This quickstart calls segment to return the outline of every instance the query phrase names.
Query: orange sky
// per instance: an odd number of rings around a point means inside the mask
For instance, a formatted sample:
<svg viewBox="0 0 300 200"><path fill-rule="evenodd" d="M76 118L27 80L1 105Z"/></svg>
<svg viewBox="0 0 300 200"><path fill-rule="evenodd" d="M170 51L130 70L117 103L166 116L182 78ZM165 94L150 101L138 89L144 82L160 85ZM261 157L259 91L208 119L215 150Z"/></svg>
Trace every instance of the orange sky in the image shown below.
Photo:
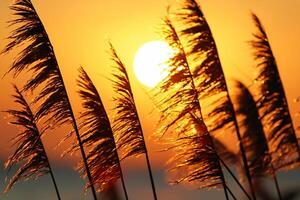
<svg viewBox="0 0 300 200"><path fill-rule="evenodd" d="M109 38L116 48L120 56L127 65L141 119L147 137L148 139L153 129L157 115L149 115L153 107L146 93L148 89L139 83L134 75L131 67L135 52L143 43L160 38L158 32L161 19L165 14L166 6L170 3L175 3L175 0L126 0L114 0L110 1L98 0L83 1L79 0L45 0L41 1L32 0L45 26L54 47L75 111L80 111L80 105L75 88L75 80L78 74L77 70L80 65L84 66L97 87L109 112L113 106L111 102L113 94L110 83L107 79L111 71L107 42ZM260 1L246 0L242 1L234 0L209 0L199 1L202 7L216 40L227 80L235 76L248 84L253 76L253 62L250 48L246 42L251 39L251 33L255 30L250 17L250 11L255 12L260 18L265 26L279 66L279 70L285 87L292 113L296 113L300 108L293 100L299 95L298 88L300 84L299 72L300 22L300 1L291 0L281 1L268 0ZM22 79L12 79L10 75L0 80L1 90L0 97L1 101L0 110L5 110L14 106L11 96L12 92L11 81L22 86ZM13 1L9 0L0 0L0 50L8 42L4 39L8 36L9 30L5 22L13 18L8 7ZM8 125L4 114L0 112L0 125L1 129L0 144L0 157L6 158L9 146L7 141L14 135L17 129ZM53 159L57 159L64 147L54 150L53 148L60 137L65 135L61 129L50 132L45 138L46 147ZM5 73L13 59L13 54L0 56L0 77ZM159 164L165 161L156 157L162 155L154 151L158 149L156 144L147 139L147 143L150 147L150 156ZM294 124L298 125L299 119L294 118Z"/></svg>

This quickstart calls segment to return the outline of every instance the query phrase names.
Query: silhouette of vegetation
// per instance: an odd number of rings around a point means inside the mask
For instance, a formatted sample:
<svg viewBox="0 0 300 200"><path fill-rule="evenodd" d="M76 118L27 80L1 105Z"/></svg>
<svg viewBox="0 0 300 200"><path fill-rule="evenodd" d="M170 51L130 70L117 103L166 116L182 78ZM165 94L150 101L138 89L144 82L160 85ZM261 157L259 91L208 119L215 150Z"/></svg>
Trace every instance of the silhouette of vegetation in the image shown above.
<svg viewBox="0 0 300 200"><path fill-rule="evenodd" d="M239 141L239 147L245 172L253 199L256 199L252 183L246 156L245 150L241 141L241 136L231 99L229 95L228 89L219 57L216 44L209 26L200 7L195 0L183 0L183 4L180 10L175 14L181 26L180 29L180 36L185 42L184 48L185 47L187 53L188 59L194 61L193 77L196 79L195 86L199 92L199 97L201 101L210 100L210 104L208 114L204 119L208 124L209 131L216 131L222 128L227 128L234 126L237 137Z"/></svg>
<svg viewBox="0 0 300 200"><path fill-rule="evenodd" d="M142 127L139 118L132 91L127 72L125 66L120 59L112 45L110 43L111 53L111 58L114 63L114 69L112 83L116 94L114 98L115 106L115 117L113 123L113 129L115 132L117 148L121 154L121 160L125 159L129 157L137 156L145 154L149 176L150 178L154 199L157 199L157 197L149 158L145 142Z"/></svg>
<svg viewBox="0 0 300 200"><path fill-rule="evenodd" d="M54 186L56 191L57 197L60 200L60 196L56 182L51 168L49 162L41 137L45 130L39 131L36 122L37 121L31 109L22 94L16 86L14 86L15 92L13 96L15 100L14 100L20 107L20 109L13 109L6 111L13 119L10 123L18 127L22 127L22 131L19 133L11 140L16 148L13 154L7 160L4 165L9 172L14 165L20 165L14 176L11 178L8 184L4 190L4 193L7 193L17 182L21 181L25 181L29 179L35 179L46 174L50 173Z"/></svg>
<svg viewBox="0 0 300 200"><path fill-rule="evenodd" d="M257 107L258 107L266 135L272 158L273 165L276 170L291 169L299 166L300 156L300 149L291 118L285 93L276 62L275 58L271 49L267 35L258 17L254 14L251 15L257 29L257 33L253 34L254 38L250 43L254 50L254 55L257 62L256 68L258 69L258 74L255 80L258 88L259 97L257 101Z"/></svg>
<svg viewBox="0 0 300 200"><path fill-rule="evenodd" d="M175 52L171 59L167 62L169 67L165 70L170 74L157 86L158 91L156 96L161 113L159 123L161 127L158 132L160 138L165 136L169 130L171 132L167 138L167 143L171 143L172 148L175 154L170 161L173 165L169 171L173 171L178 174L173 183L179 183L184 182L195 183L200 188L213 188L217 186L223 186L226 198L229 199L227 192L227 188L222 170L212 139L202 118L201 109L197 90L196 90L192 74L189 67L184 49L177 33L170 20L166 17L162 30L164 38L174 50Z"/></svg>
<svg viewBox="0 0 300 200"><path fill-rule="evenodd" d="M162 38L174 49L173 54L167 62L165 71L167 75L154 89L154 103L160 111L157 130L154 135L167 146L165 150L172 150L174 155L168 161L171 184L191 184L200 189L223 188L226 200L237 199L237 195L229 187L227 177L224 172L228 172L249 200L256 200L256 195L266 200L275 198L264 186L264 178L273 178L279 200L290 200L296 197L298 190L289 190L281 191L276 174L280 171L286 171L300 167L300 147L289 110L287 100L276 61L265 30L258 17L252 13L252 18L257 29L250 42L256 63L257 75L254 81L253 95L241 81L235 81L234 90L234 99L230 97L213 33L199 5L196 0L182 0L178 10L168 13L161 28ZM57 184L41 137L50 129L65 125L72 125L72 129L61 142L65 141L75 134L75 140L62 155L70 154L80 151L82 158L78 163L77 169L83 178L89 178L84 190L90 189L94 200L98 198L120 199L116 186L120 178L126 200L129 200L120 161L133 157L145 156L147 168L154 200L158 200L143 130L136 105L128 73L112 44L110 44L110 56L113 63L113 71L111 81L114 93L113 119L111 123L97 88L82 67L79 70L78 87L83 109L78 120L76 120L65 83L51 42L44 26L31 0L17 0L10 8L16 18L8 23L14 28L9 37L9 42L1 52L5 54L20 49L6 74L12 74L14 78L28 71L31 76L20 90L15 86L14 100L20 108L5 111L14 119L9 122L20 128L20 132L12 140L15 149L4 164L9 173L16 167L18 168L7 184L4 193L9 192L17 182L38 178L50 174L57 195L57 199L61 199ZM233 130L237 135L239 151L235 152L218 137L219 133L230 134ZM32 104L38 109L34 113L22 94L29 92L35 95ZM235 174L239 174L242 181L238 181ZM237 173L233 173L232 167L237 168ZM245 187L243 183L246 178L248 182ZM43 122L40 130L37 124Z"/></svg>
<svg viewBox="0 0 300 200"><path fill-rule="evenodd" d="M24 91L33 90L39 86L42 86L41 90L35 99L35 103L39 103L40 105L36 114L36 118L39 119L47 117L47 123L52 123L52 126L56 125L60 125L68 123L72 123L79 145L94 199L96 199L96 195L86 157L80 137L77 125L71 105L59 66L53 48L46 31L31 1L29 0L17 0L11 8L11 9L18 18L10 22L10 25L15 25L16 27L9 37L11 41L3 51L4 54L21 45L25 47L18 55L8 72L13 72L15 77L24 71L28 71L32 72L32 78L24 85L23 89Z"/></svg>
<svg viewBox="0 0 300 200"><path fill-rule="evenodd" d="M78 93L81 97L84 110L81 114L79 119L81 123L79 125L81 133L81 139L85 150L89 149L87 156L88 166L90 170L94 185L99 192L110 190L116 181L120 178L122 179L122 183L126 199L128 199L121 168L120 162L117 151L113 133L108 116L105 109L100 96L94 84L82 67L79 70L79 78L77 82L80 89ZM81 161L77 169L85 176L86 174L84 165ZM74 152L79 150L78 144L76 141L68 152ZM88 183L86 187L91 187Z"/></svg>
<svg viewBox="0 0 300 200"><path fill-rule="evenodd" d="M254 179L258 179L264 176L269 175L272 177L276 186L277 192L279 199L282 199L280 190L273 165L271 161L271 157L268 146L267 140L264 133L263 128L256 105L256 103L252 95L246 86L240 81L235 81L236 93L236 110L237 116L241 118L239 125L242 131L242 141L244 145L250 170L251 175Z"/></svg>

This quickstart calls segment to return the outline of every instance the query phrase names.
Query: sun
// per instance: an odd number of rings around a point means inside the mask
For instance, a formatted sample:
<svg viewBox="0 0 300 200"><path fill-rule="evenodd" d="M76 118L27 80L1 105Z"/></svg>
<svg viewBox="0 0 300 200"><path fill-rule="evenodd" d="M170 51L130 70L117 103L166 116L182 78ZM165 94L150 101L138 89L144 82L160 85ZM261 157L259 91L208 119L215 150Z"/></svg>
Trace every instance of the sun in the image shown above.
<svg viewBox="0 0 300 200"><path fill-rule="evenodd" d="M168 67L166 63L167 60L172 57L174 51L168 44L167 42L157 40L155 41L151 41L143 44L137 51L135 55L133 66L135 75L140 82L146 86L152 88L156 86L160 81L168 75L167 71L165 69Z"/></svg>

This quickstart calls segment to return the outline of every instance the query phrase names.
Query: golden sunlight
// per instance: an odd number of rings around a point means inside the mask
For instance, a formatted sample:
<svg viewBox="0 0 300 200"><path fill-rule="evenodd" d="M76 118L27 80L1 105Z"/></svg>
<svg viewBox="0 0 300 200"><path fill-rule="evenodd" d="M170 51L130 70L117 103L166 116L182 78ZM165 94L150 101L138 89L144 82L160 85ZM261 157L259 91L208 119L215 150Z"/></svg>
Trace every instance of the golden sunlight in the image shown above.
<svg viewBox="0 0 300 200"><path fill-rule="evenodd" d="M173 53L173 49L166 42L157 40L158 41L151 41L144 44L139 48L135 56L133 65L135 74L139 81L146 86L151 88L156 86L162 79L166 77L168 73L165 70L167 66L166 61L171 57Z"/></svg>

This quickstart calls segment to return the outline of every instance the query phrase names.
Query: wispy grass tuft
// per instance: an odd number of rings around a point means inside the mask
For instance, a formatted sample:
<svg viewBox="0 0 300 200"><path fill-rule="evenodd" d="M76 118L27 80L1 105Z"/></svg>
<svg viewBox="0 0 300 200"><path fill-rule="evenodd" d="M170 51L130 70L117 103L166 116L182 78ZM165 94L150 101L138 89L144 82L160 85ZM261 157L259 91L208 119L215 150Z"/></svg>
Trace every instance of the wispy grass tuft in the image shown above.
<svg viewBox="0 0 300 200"><path fill-rule="evenodd" d="M171 167L169 170L174 176L173 183L192 183L198 188L204 188L208 189L223 186L226 198L228 199L227 188L220 163L212 139L202 118L201 108L198 96L198 92L195 86L194 81L183 46L177 33L169 18L165 18L162 33L164 38L174 50L174 54L167 64L170 67L167 67L168 76L161 81L155 90L155 97L157 105L161 112L159 123L161 127L157 132L159 138L165 140L175 154L170 161Z"/></svg>
<svg viewBox="0 0 300 200"><path fill-rule="evenodd" d="M257 29L257 32L253 34L254 38L250 43L254 50L254 55L257 62L256 68L258 69L258 74L255 80L258 88L258 95L257 106L259 110L271 155L273 164L275 169L278 170L290 169L300 165L300 149L291 118L283 85L281 81L280 76L274 55L273 54L268 38L264 28L259 19L255 14L252 14L253 21Z"/></svg>
<svg viewBox="0 0 300 200"><path fill-rule="evenodd" d="M276 172L273 165L267 141L259 115L255 100L251 93L248 89L243 83L239 81L235 81L235 93L236 99L235 103L236 107L235 107L237 115L240 119L239 121L239 125L242 131L242 141L244 145L250 170L251 175L256 183L259 183L258 179L266 176L270 176L272 177L276 187L279 199L283 199L282 198L276 174ZM259 191L258 186L256 190Z"/></svg>
<svg viewBox="0 0 300 200"><path fill-rule="evenodd" d="M241 141L241 136L234 110L221 64L215 40L204 15L198 3L194 0L183 0L182 6L175 14L175 16L180 28L180 36L184 42L184 47L186 50L186 54L191 62L192 71L195 81L195 87L197 88L201 102L209 102L209 107L205 106L204 119L208 126L208 130L211 132L220 132L234 128L239 142L239 147L245 172L252 195L253 199L256 199L250 174L244 147Z"/></svg>
<svg viewBox="0 0 300 200"><path fill-rule="evenodd" d="M131 87L128 75L125 66L120 59L112 45L110 43L111 53L111 58L114 63L114 70L112 79L114 90L116 94L114 98L115 108L114 106L115 114L113 124L113 129L115 133L117 148L121 155L121 160L131 157L142 155L144 154L146 157L147 166L152 188L154 199L157 199L155 188L154 181L150 164L150 160L148 154L146 146L143 132L142 127L140 122Z"/></svg>
<svg viewBox="0 0 300 200"><path fill-rule="evenodd" d="M94 199L97 199L95 190L92 183L92 179L89 171L86 157L83 148L75 118L67 92L63 79L54 51L54 49L50 41L47 33L31 1L29 0L17 0L11 7L17 19L10 21L10 25L14 25L16 27L9 37L10 42L3 51L3 53L7 53L16 47L20 46L24 49L18 54L8 72L13 72L15 76L19 75L22 71L28 71L32 72L32 77L26 83L23 88L24 91L33 90L40 86L40 91L34 102L40 105L36 114L36 119L47 118L46 123L51 123L53 127L68 123L72 124L79 144L82 156L91 186L92 192Z"/></svg>
<svg viewBox="0 0 300 200"><path fill-rule="evenodd" d="M9 172L13 166L20 165L14 176L11 178L8 184L4 190L4 193L7 193L17 182L21 181L25 181L31 179L35 179L46 174L50 173L56 192L58 200L60 196L49 162L41 137L45 130L45 129L40 132L38 128L36 123L36 119L29 106L22 94L16 86L14 86L15 90L14 98L16 103L20 106L20 109L13 109L6 111L14 120L10 122L12 124L22 129L11 141L16 147L16 149L12 155L7 160L4 165Z"/></svg>
<svg viewBox="0 0 300 200"><path fill-rule="evenodd" d="M82 104L84 109L80 116L80 125L82 143L85 149L88 150L87 156L88 166L91 172L93 182L97 190L100 192L111 190L117 180L121 177L126 199L128 199L121 168L120 162L117 151L112 128L107 114L98 91L92 81L82 67L78 70L80 74L77 82L80 89L78 92L82 100ZM86 174L84 165L81 161L77 169L85 176ZM79 150L79 147L76 141L70 150L73 152ZM90 188L90 183L85 186Z"/></svg>
<svg viewBox="0 0 300 200"><path fill-rule="evenodd" d="M259 177L264 175L269 174L270 169L270 165L271 159L268 146L258 112L255 101L247 87L240 81L236 81L234 82L236 113L239 118L239 126L241 130L242 136L242 141L244 145L251 174L254 177Z"/></svg>

